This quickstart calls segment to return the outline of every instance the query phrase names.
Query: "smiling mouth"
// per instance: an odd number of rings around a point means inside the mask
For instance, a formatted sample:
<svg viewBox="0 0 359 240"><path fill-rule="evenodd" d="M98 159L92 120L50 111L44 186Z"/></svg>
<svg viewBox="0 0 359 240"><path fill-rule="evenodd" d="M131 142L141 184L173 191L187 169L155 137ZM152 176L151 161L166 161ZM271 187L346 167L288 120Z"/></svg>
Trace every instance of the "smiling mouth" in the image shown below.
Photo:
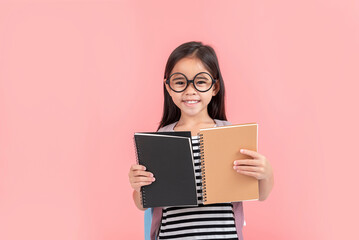
<svg viewBox="0 0 359 240"><path fill-rule="evenodd" d="M182 101L189 104L194 104L199 102L199 100L190 100L188 101Z"/></svg>

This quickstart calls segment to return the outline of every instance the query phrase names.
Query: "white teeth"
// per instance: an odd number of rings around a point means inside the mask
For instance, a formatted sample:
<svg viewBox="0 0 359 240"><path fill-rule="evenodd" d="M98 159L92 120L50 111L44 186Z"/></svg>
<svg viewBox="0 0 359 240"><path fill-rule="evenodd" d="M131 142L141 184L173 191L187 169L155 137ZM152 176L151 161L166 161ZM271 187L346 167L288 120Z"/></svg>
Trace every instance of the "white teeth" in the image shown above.
<svg viewBox="0 0 359 240"><path fill-rule="evenodd" d="M184 101L187 103L196 103L200 101L198 101Z"/></svg>

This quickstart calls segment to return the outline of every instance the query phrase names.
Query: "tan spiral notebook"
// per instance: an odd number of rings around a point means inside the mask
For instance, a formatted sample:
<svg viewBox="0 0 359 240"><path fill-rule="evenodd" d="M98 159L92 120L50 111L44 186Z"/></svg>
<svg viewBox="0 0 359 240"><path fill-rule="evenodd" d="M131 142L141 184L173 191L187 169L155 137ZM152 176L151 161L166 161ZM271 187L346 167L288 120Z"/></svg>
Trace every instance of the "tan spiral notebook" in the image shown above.
<svg viewBox="0 0 359 240"><path fill-rule="evenodd" d="M238 159L251 159L250 156L240 153L241 148L258 151L258 123L247 123L245 124L238 124L212 128L201 129L199 133L200 143L203 192L203 203L205 204L254 200L258 200L259 196L258 181L256 178L238 173L233 168L233 162Z"/></svg>

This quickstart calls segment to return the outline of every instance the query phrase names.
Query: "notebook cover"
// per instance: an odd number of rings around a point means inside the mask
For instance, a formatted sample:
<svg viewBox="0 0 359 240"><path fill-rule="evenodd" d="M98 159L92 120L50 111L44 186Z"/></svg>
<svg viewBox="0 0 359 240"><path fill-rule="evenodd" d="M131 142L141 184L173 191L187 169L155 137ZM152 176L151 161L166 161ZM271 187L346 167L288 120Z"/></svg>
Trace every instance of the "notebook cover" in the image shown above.
<svg viewBox="0 0 359 240"><path fill-rule="evenodd" d="M238 173L233 168L233 162L238 159L247 159L252 157L240 153L241 148L257 151L258 147L257 143L258 133L258 124L254 123L240 124L206 129L201 129L199 135L202 141L201 146L202 166L204 178L203 182L204 200L204 204L241 201L248 200L258 200L259 196L258 181L256 178Z"/></svg>
<svg viewBox="0 0 359 240"><path fill-rule="evenodd" d="M154 133L135 133L134 137L137 151L138 163L145 166L148 171L153 173L156 179L152 184L141 187L142 203L144 208L155 207L180 206L192 206L197 205L197 196L194 171L191 138L179 136L175 136L182 133L168 132ZM174 136L169 136L173 134Z"/></svg>
<svg viewBox="0 0 359 240"><path fill-rule="evenodd" d="M179 136L191 138L191 132L189 131L170 131L172 132L168 131L163 131L165 132L139 132L137 133L151 134L164 135L175 136Z"/></svg>

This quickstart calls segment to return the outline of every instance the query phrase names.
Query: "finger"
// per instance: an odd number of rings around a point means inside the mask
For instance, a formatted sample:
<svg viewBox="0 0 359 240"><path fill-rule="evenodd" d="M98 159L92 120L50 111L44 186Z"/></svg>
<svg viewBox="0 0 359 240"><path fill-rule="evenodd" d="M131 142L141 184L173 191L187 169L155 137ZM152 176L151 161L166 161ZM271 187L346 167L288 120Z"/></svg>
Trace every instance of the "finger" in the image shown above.
<svg viewBox="0 0 359 240"><path fill-rule="evenodd" d="M153 173L147 171L137 170L135 171L133 171L133 175L134 177L141 176L152 177L154 176Z"/></svg>
<svg viewBox="0 0 359 240"><path fill-rule="evenodd" d="M133 164L131 167L131 170L146 170L146 167L142 165L137 164Z"/></svg>
<svg viewBox="0 0 359 240"><path fill-rule="evenodd" d="M262 173L264 172L264 168L260 167L246 166L234 166L233 168L238 171L240 172L241 171L248 171L253 172Z"/></svg>
<svg viewBox="0 0 359 240"><path fill-rule="evenodd" d="M255 172L245 171L239 171L239 173L244 175L251 176L258 179L260 176L260 174Z"/></svg>
<svg viewBox="0 0 359 240"><path fill-rule="evenodd" d="M145 182L140 182L132 184L132 187L135 188L141 187L144 186L149 185L153 182L147 181L143 181Z"/></svg>
<svg viewBox="0 0 359 240"><path fill-rule="evenodd" d="M234 161L234 165L238 166L241 165L257 166L261 165L261 160L255 159L239 159L241 160L236 160Z"/></svg>
<svg viewBox="0 0 359 240"><path fill-rule="evenodd" d="M151 182L155 181L155 178L151 177L134 177L133 179L132 177L132 181L133 183L144 182Z"/></svg>
<svg viewBox="0 0 359 240"><path fill-rule="evenodd" d="M242 149L239 151L243 154L251 156L251 157L261 159L265 157L261 154L255 151L247 149Z"/></svg>

